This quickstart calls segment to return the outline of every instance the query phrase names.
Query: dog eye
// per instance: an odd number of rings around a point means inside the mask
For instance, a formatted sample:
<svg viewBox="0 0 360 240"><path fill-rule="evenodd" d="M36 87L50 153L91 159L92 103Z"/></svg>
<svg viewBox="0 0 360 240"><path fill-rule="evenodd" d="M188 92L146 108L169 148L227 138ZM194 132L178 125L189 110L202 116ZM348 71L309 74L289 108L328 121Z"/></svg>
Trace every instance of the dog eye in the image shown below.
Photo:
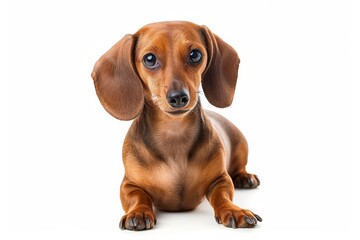
<svg viewBox="0 0 360 240"><path fill-rule="evenodd" d="M143 57L143 63L149 68L154 68L158 66L159 65L157 59L155 55L151 53L147 54Z"/></svg>
<svg viewBox="0 0 360 240"><path fill-rule="evenodd" d="M200 51L198 50L192 50L190 53L189 58L189 62L192 63L197 63L201 61L202 57L202 55Z"/></svg>

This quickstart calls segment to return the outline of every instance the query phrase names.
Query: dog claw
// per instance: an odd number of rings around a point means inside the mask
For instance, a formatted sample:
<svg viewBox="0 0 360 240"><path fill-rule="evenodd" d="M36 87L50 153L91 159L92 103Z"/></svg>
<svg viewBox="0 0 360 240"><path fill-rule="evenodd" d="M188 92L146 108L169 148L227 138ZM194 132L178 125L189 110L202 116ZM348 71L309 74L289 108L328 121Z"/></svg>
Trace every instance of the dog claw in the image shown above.
<svg viewBox="0 0 360 240"><path fill-rule="evenodd" d="M248 183L250 187L254 185L254 182L252 178L249 178L248 181Z"/></svg>
<svg viewBox="0 0 360 240"><path fill-rule="evenodd" d="M236 228L236 222L234 218L235 217L231 217L229 220L229 222L227 226L227 227Z"/></svg>
<svg viewBox="0 0 360 240"><path fill-rule="evenodd" d="M146 227L146 229L150 229L151 227L151 222L149 218L147 216L145 219Z"/></svg>
<svg viewBox="0 0 360 240"><path fill-rule="evenodd" d="M244 220L250 225L252 225L256 224L256 220L250 217L246 216L245 215Z"/></svg>
<svg viewBox="0 0 360 240"><path fill-rule="evenodd" d="M259 215L255 214L254 215L259 222L262 222L262 219Z"/></svg>
<svg viewBox="0 0 360 240"><path fill-rule="evenodd" d="M257 180L258 186L260 185L260 181L257 175L254 175L255 179Z"/></svg>
<svg viewBox="0 0 360 240"><path fill-rule="evenodd" d="M136 218L130 218L129 222L129 226L132 227L136 227L138 222Z"/></svg>
<svg viewBox="0 0 360 240"><path fill-rule="evenodd" d="M119 228L121 229L125 229L125 223L124 219L121 219L119 223Z"/></svg>

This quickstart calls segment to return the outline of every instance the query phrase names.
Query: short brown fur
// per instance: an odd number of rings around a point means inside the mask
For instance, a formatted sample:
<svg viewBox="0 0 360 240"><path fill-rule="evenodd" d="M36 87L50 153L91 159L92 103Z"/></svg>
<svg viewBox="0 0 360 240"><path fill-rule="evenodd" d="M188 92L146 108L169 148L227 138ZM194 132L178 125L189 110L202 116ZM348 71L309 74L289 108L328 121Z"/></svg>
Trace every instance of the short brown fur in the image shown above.
<svg viewBox="0 0 360 240"><path fill-rule="evenodd" d="M247 163L248 147L245 137L232 123L216 113L203 110L198 97L200 83L208 101L216 107L226 107L231 105L236 85L238 66L240 61L234 49L204 26L179 21L155 23L146 25L133 35L126 35L98 60L92 73L97 94L104 108L113 116L122 120L134 119L124 141L123 150L123 160L125 168L125 174L120 191L122 206L126 213L119 222L122 229L137 230L152 229L156 223L153 207L167 211L183 211L195 209L206 196L214 210L216 221L228 227L254 227L261 218L252 212L237 206L232 202L234 188L256 188L260 183L257 176L246 172L245 167ZM149 53L156 58L156 67L147 65L144 59ZM194 52L201 55L201 60L195 63L189 60Z"/></svg>

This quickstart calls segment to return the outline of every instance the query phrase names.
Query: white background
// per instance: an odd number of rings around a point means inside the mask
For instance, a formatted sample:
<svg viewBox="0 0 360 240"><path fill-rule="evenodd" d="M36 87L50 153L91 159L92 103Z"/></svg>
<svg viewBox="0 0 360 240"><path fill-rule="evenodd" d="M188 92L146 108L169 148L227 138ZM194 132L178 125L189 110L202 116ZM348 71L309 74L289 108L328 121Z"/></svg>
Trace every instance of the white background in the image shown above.
<svg viewBox="0 0 360 240"><path fill-rule="evenodd" d="M1 105L8 117L2 120L1 129L4 142L1 146L1 180L6 197L2 197L3 204L1 232L8 239L34 238L39 239L156 239L207 237L238 239L308 239L312 237L331 238L359 238L357 215L359 198L355 194L358 169L355 162L355 147L357 124L355 103L359 90L354 81L359 69L358 49L359 9L349 1L187 1L135 1L11 1L1 6L2 19L7 37L1 47L3 63L1 69ZM254 229L229 229L215 223L212 210L206 200L194 212L172 213L157 212L158 222L154 230L142 232L122 231L118 229L118 222L123 213L119 199L119 187L122 177L121 144L130 122L121 122L111 117L102 107L98 101L90 74L96 60L126 33L133 33L144 24L165 20L186 20L205 25L235 48L241 59L238 84L233 105L226 109L211 108L202 95L203 106L213 109L229 118L243 131L250 145L248 170L259 175L262 185L254 191L236 191L235 201L239 206L253 210L265 220Z"/></svg>

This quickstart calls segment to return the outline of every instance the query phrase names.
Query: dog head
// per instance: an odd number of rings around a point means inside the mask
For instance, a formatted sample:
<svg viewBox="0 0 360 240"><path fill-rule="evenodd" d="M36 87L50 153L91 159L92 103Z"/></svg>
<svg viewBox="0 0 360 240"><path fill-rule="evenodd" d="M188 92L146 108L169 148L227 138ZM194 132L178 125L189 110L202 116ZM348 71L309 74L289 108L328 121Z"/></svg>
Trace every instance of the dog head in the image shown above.
<svg viewBox="0 0 360 240"><path fill-rule="evenodd" d="M104 108L114 117L123 120L129 120L134 118L141 112L144 101L151 101L164 112L172 116L180 116L185 114L195 107L198 101L198 92L201 84L206 97L211 104L221 108L229 106L232 102L236 85L238 68L240 61L238 56L234 49L213 33L206 27L187 22L161 22L147 25L142 28L132 35L126 35L99 59L95 65L92 75L94 81L97 94Z"/></svg>

